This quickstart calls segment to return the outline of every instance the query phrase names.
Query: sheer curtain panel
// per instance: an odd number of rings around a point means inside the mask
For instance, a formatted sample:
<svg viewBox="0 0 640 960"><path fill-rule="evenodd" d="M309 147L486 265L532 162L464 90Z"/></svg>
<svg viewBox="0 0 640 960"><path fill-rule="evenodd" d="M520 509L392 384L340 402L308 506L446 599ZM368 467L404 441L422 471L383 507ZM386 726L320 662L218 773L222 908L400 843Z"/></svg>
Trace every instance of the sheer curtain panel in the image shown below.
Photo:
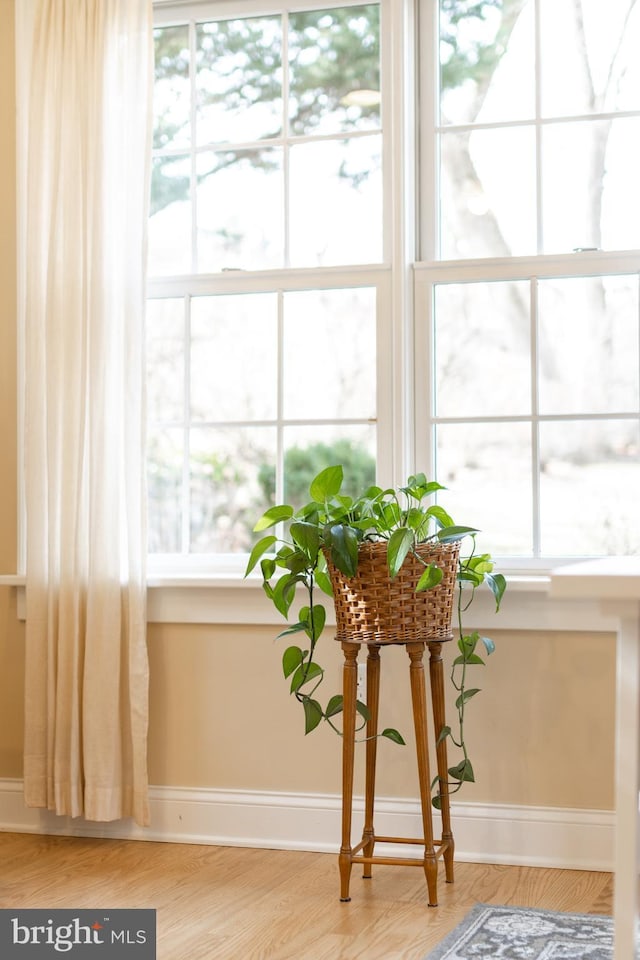
<svg viewBox="0 0 640 960"><path fill-rule="evenodd" d="M19 145L19 286L24 338L24 418L27 603L24 785L27 805L100 822L133 816L140 825L149 823L146 750L148 715L148 668L146 638L143 330L153 57L151 0L21 0L16 4L18 65Z"/></svg>

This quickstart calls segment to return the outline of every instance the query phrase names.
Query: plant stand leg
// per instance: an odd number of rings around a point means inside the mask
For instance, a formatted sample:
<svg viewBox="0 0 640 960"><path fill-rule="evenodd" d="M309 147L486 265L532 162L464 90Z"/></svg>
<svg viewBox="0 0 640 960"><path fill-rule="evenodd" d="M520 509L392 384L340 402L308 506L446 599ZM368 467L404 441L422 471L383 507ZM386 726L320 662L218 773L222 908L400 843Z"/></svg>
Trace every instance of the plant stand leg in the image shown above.
<svg viewBox="0 0 640 960"><path fill-rule="evenodd" d="M430 775L427 728L426 688L423 661L425 641L406 644L410 662L410 678L416 745L423 827L424 845L424 864L428 893L428 906L437 906L437 880L438 866L434 843L430 788Z"/></svg>
<svg viewBox="0 0 640 960"><path fill-rule="evenodd" d="M365 808L365 814L363 834L363 857L368 858L373 856L375 843L374 816L374 807L379 706L380 668L380 646L372 644L368 646L367 669L367 706L369 710L369 717L366 729L367 740L366 747ZM368 879L372 876L372 863L364 863L363 868L363 878Z"/></svg>
<svg viewBox="0 0 640 960"><path fill-rule="evenodd" d="M342 780L342 839L339 858L340 884L341 888L340 900L346 902L350 900L349 889L352 863L351 828L352 815L354 764L357 687L357 660L360 644L343 641L342 648L344 653L343 678L343 751Z"/></svg>
<svg viewBox="0 0 640 960"><path fill-rule="evenodd" d="M445 713L445 697L443 663L441 654L442 642L433 641L428 643L430 654L430 679L436 748L438 773L440 778L439 789L441 804L443 860L444 858L446 882L452 883L454 879L454 839L451 827L448 775L447 743L445 738L438 742L441 731L446 724Z"/></svg>

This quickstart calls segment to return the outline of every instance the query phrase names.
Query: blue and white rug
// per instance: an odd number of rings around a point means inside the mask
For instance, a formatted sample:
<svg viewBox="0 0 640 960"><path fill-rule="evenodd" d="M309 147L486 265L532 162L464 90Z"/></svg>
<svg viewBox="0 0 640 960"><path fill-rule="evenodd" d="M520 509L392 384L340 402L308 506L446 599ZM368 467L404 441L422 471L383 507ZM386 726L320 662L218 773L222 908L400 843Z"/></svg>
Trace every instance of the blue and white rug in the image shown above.
<svg viewBox="0 0 640 960"><path fill-rule="evenodd" d="M613 960L613 922L610 916L587 914L562 913L530 908L497 906L478 904L436 949L427 954L424 960Z"/></svg>

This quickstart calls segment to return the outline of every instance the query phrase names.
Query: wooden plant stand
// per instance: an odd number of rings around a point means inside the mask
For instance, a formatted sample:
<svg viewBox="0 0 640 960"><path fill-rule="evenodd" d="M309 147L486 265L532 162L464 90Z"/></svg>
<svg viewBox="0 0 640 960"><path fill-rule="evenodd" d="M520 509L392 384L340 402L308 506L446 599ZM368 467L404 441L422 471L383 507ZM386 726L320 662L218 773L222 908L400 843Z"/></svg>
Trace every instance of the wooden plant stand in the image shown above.
<svg viewBox="0 0 640 960"><path fill-rule="evenodd" d="M418 839L382 836L376 835L374 827L374 808L380 677L380 644L367 644L367 704L370 714L366 729L365 817L362 839L354 848L351 844L357 684L357 661L361 643L342 640L344 659L343 675L344 715L342 785L342 838L339 859L341 901L349 901L350 876L353 863L364 864L363 878L371 878L372 863L423 867L425 871L429 906L437 906L438 857L444 858L446 882L454 881L454 840L451 828L448 786L446 738L436 745L437 766L440 782L442 833L441 840L434 840L431 800L426 688L423 656L427 645L430 653L429 668L434 728L437 734L445 724L444 683L440 641L410 642L405 643L410 663L410 680L423 828L423 837ZM375 855L376 842L424 845L424 859L418 859Z"/></svg>

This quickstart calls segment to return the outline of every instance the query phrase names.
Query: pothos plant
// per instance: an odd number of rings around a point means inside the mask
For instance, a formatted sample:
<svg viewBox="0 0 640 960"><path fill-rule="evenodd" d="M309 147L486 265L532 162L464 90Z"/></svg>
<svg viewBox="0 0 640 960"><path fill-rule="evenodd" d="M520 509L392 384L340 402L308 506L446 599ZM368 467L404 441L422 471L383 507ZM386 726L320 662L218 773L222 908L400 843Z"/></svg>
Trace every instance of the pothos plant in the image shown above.
<svg viewBox="0 0 640 960"><path fill-rule="evenodd" d="M447 737L463 753L459 763L449 768L451 794L457 792L465 781L475 781L465 739L466 704L481 690L468 684L469 667L485 664L478 650L490 656L495 642L475 631L467 634L463 625L464 613L474 599L476 589L484 584L492 591L498 611L506 586L505 577L494 571L494 563L490 554L476 552L476 528L458 525L440 503L431 501L445 487L421 473L408 477L406 485L393 490L372 486L355 498L342 494L343 468L339 464L320 471L309 487L311 500L298 510L286 503L270 507L255 524L255 533L277 528L285 532L265 534L254 546L248 562L245 577L260 563L264 592L286 621L299 589L305 598L296 620L277 637L306 636L305 648L294 644L285 649L282 659L283 672L290 685L290 692L303 706L306 735L325 722L341 736L338 720L343 708L342 694L332 695L324 708L316 696L325 674L317 656L318 643L325 628L326 609L318 594L333 595L325 555L349 578L357 572L360 544L369 541L386 541L389 575L395 578L409 552L415 555L424 568L415 586L416 591L430 590L441 581L443 573L436 563L424 561L416 551L418 543L464 541L470 545L466 554L460 553L457 572L457 654L451 666L451 680L456 691L456 729L446 726L438 732L439 741ZM365 703L358 701L356 707L360 720L358 731L365 727L369 714ZM388 727L379 734L398 744L405 744L400 732ZM438 792L431 799L435 807L441 806Z"/></svg>

